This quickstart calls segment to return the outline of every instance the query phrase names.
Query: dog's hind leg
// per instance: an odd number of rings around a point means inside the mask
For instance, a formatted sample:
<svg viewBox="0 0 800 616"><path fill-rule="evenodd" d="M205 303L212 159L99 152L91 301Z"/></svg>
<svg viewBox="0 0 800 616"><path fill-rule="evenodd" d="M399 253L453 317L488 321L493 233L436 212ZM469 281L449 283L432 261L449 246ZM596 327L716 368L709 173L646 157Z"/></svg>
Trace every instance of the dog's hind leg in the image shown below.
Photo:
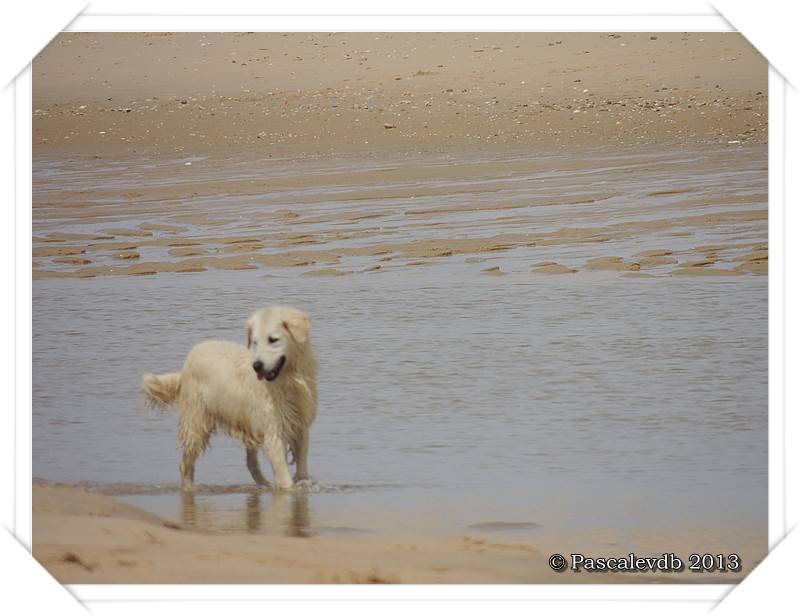
<svg viewBox="0 0 800 616"><path fill-rule="evenodd" d="M183 452L180 464L181 484L182 491L194 491L195 463L200 454L204 451L208 443L210 435L204 435L205 438L197 440L189 440L181 439L181 444L183 448Z"/></svg>
<svg viewBox="0 0 800 616"><path fill-rule="evenodd" d="M184 491L190 491L194 489L194 479L195 463L200 454L206 449L211 436L214 431L214 426L205 422L202 414L186 412L183 408L179 423L179 441L183 451L180 467L181 481L181 486Z"/></svg>
<svg viewBox="0 0 800 616"><path fill-rule="evenodd" d="M181 484L182 491L193 491L194 489L195 462L200 453L196 449L190 448L184 450L180 464Z"/></svg>
<svg viewBox="0 0 800 616"><path fill-rule="evenodd" d="M261 471L257 455L257 449L248 446L246 449L246 461L247 467L253 479L258 485L270 488L271 484L263 475Z"/></svg>

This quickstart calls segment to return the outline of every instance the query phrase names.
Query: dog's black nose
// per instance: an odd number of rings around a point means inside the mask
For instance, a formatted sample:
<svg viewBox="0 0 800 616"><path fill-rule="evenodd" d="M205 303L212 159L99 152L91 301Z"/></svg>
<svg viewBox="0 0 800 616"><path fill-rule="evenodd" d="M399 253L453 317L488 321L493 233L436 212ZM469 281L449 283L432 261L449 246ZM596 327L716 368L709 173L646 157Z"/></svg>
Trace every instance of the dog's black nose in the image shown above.
<svg viewBox="0 0 800 616"><path fill-rule="evenodd" d="M264 365L262 361L258 360L253 363L252 366L255 371L255 372L259 373L263 371Z"/></svg>

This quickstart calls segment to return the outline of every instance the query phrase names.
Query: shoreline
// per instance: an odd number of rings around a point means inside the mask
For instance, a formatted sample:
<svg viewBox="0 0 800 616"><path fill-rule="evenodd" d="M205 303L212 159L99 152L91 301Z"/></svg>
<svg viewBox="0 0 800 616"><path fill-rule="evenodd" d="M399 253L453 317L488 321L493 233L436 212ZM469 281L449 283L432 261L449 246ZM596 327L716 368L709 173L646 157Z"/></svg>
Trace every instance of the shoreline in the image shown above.
<svg viewBox="0 0 800 616"><path fill-rule="evenodd" d="M276 537L243 532L215 533L192 529L116 499L76 487L33 484L33 555L60 583L255 583L374 584L413 583L424 584L505 583L521 584L584 583L728 583L740 581L760 560L752 550L743 556L744 572L713 574L639 572L635 573L556 573L547 566L547 557L557 545L566 545L564 537L548 536L541 538L474 532L449 536L368 535ZM617 547L610 551L626 557L632 549ZM636 555L661 556L651 550Z"/></svg>

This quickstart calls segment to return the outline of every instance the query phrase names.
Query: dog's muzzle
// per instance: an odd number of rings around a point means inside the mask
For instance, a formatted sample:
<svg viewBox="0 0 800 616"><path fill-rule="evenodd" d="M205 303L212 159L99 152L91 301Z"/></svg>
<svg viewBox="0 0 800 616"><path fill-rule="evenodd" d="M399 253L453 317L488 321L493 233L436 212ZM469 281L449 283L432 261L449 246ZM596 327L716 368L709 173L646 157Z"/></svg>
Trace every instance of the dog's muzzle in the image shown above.
<svg viewBox="0 0 800 616"><path fill-rule="evenodd" d="M264 364L259 360L253 363L253 368L257 375L258 380L266 379L268 381L272 381L277 378L285 364L286 360L286 356L281 356L280 358L273 368L269 370L264 370Z"/></svg>

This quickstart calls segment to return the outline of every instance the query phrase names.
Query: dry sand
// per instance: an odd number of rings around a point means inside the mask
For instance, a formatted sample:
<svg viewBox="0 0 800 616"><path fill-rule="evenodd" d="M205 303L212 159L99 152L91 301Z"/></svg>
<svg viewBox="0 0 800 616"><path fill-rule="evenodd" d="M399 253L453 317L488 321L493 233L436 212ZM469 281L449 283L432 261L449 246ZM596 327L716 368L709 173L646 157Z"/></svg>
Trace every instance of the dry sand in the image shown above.
<svg viewBox="0 0 800 616"><path fill-rule="evenodd" d="M574 537L545 536L537 539L499 534L491 535L491 531L524 530L493 522L476 525L468 534L439 537L420 536L274 537L255 534L219 534L198 532L113 499L78 488L33 485L33 554L61 583L634 583L638 582L721 583L740 580L754 566L761 555L743 553L744 572L735 574L702 575L685 572L674 574L593 574L555 573L547 565L548 555L575 542ZM678 533L660 538L662 545L687 546L686 555L702 544L706 550L720 549L712 532ZM598 555L603 536L586 538L586 553ZM649 543L660 539L648 531ZM642 555L661 555L644 549ZM621 556L627 556L627 549L618 548Z"/></svg>
<svg viewBox="0 0 800 616"><path fill-rule="evenodd" d="M80 154L198 152L249 149L272 156L295 156L381 150L448 151L456 149L572 143L666 144L725 143L731 139L753 144L766 142L767 98L767 62L737 33L215 33L65 33L57 37L33 62L34 153L57 149Z"/></svg>

